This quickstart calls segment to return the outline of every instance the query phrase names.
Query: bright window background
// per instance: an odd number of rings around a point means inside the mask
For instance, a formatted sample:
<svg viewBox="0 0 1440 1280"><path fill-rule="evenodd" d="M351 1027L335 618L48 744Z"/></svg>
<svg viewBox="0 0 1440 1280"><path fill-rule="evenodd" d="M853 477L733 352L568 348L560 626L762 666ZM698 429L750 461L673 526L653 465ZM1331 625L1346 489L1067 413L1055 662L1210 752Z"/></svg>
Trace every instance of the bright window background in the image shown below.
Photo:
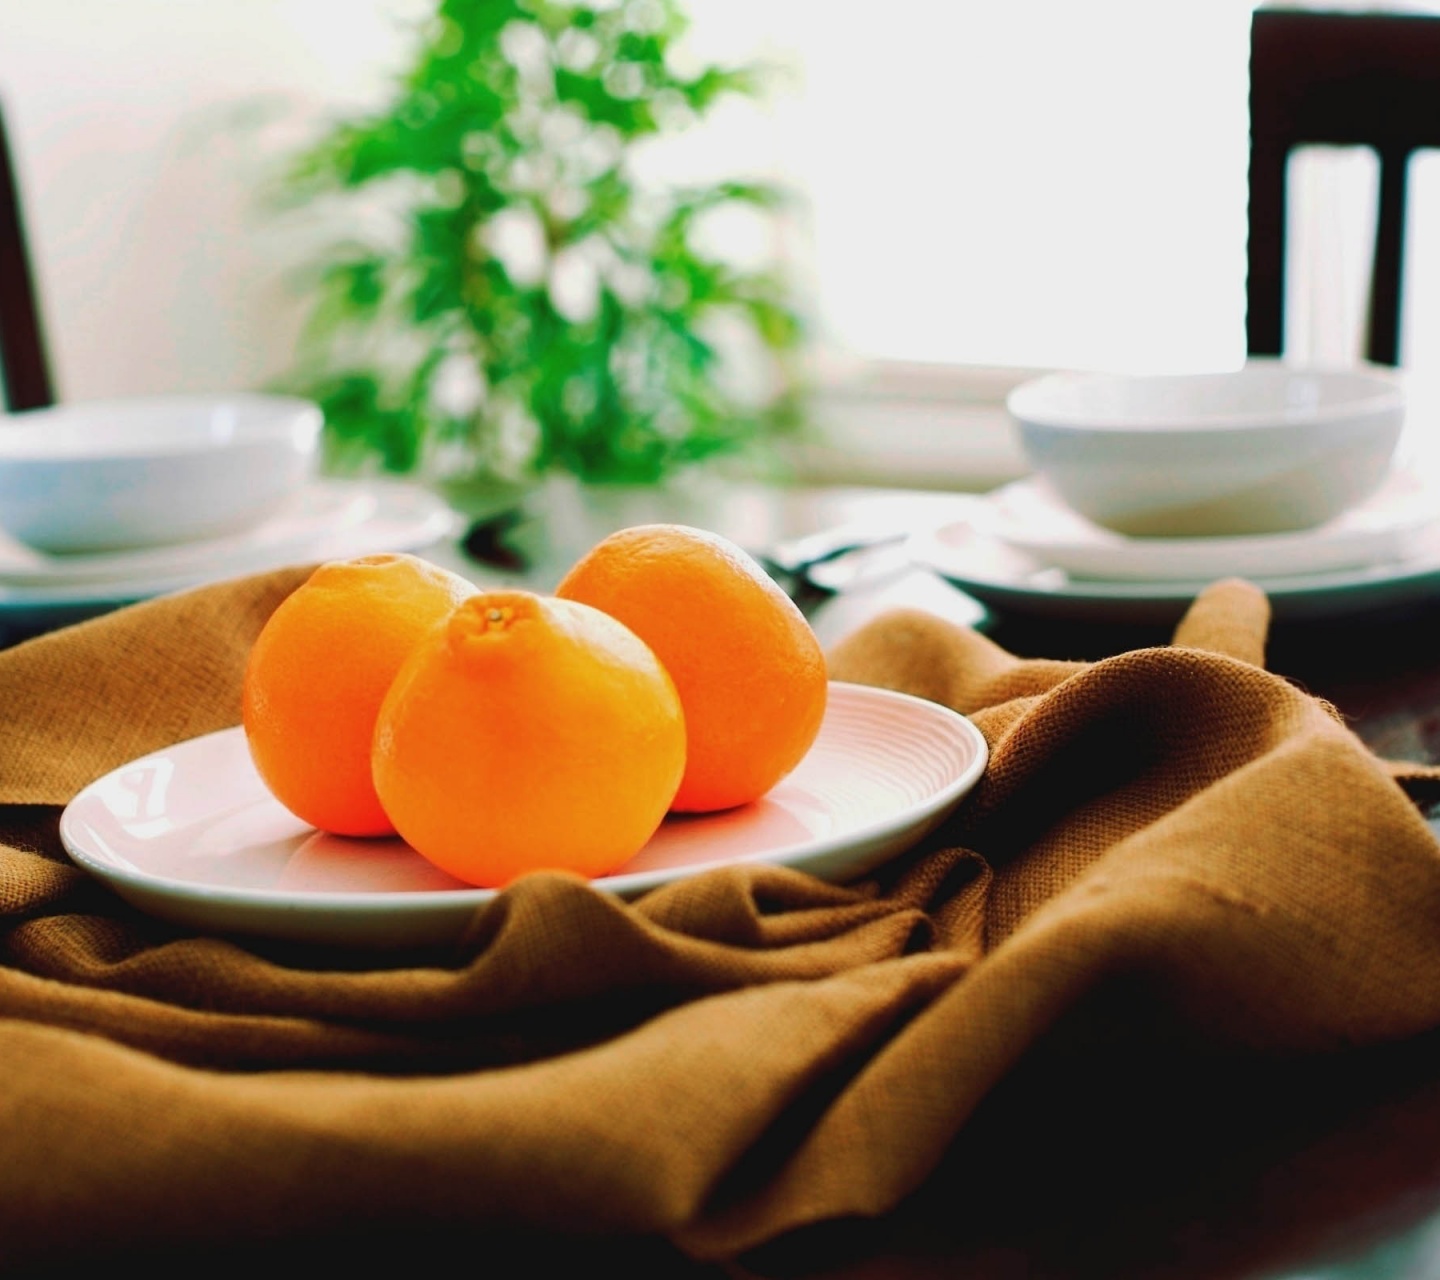
<svg viewBox="0 0 1440 1280"><path fill-rule="evenodd" d="M815 0L690 0L696 49L710 57L769 56L788 71L767 113L734 103L701 132L657 149L648 161L657 175L759 174L786 179L804 191L804 213L781 244L810 300L828 355L838 362L1152 370L1222 368L1243 358L1248 0L898 0L853 13ZM60 393L67 398L254 385L286 367L301 308L286 282L302 246L256 207L256 188L276 156L321 115L370 101L404 55L401 21L428 6L407 0L0 0L0 89L10 114ZM1293 245L1292 347L1342 358L1357 349L1361 279L1372 221L1364 156L1305 157L1301 219ZM1440 171L1427 160L1415 168L1410 280L1440 279L1440 238L1427 234L1440 212ZM1440 359L1440 300L1412 287L1407 359L1428 364ZM714 232L739 253L766 251L737 226Z"/></svg>
<svg viewBox="0 0 1440 1280"><path fill-rule="evenodd" d="M888 0L880 21L816 21L816 5L799 0L696 0L697 28L767 33L778 56L794 58L800 90L775 111L781 127L768 133L778 172L792 175L811 195L815 287L826 332L836 345L871 357L988 365L1208 367L1242 357L1245 223L1246 67L1250 4L1244 0L1094 0L1090 3L938 3L933 0Z"/></svg>

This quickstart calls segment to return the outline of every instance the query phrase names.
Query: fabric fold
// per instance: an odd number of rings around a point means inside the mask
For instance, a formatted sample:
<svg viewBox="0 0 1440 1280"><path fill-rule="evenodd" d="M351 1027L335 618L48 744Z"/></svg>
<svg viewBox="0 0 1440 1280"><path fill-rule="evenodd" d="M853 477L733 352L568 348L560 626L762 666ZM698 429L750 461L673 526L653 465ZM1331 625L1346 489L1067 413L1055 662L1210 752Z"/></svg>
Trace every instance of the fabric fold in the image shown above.
<svg viewBox="0 0 1440 1280"><path fill-rule="evenodd" d="M1263 666L1269 606L1251 583L1224 581L1202 592L1168 644L1089 662L1015 657L983 636L919 611L894 611L852 634L829 655L832 676L931 698L972 717L991 747L986 776L939 830L858 885L829 885L787 868L742 864L694 875L626 904L565 873L526 876L478 912L463 943L438 955L386 956L200 935L139 915L65 860L53 816L82 785L140 754L237 722L239 680L253 635L306 571L296 568L154 601L0 652L0 1266L173 1245L306 1235L359 1220L404 1227L522 1222L546 1229L664 1235L698 1258L728 1258L806 1224L885 1213L922 1185L987 1095L1062 1018L1110 983L1137 983L1200 1041L1240 1054L1315 1053L1406 1038L1440 1023L1440 845L1406 790L1436 786L1440 769L1378 760L1327 705Z"/></svg>

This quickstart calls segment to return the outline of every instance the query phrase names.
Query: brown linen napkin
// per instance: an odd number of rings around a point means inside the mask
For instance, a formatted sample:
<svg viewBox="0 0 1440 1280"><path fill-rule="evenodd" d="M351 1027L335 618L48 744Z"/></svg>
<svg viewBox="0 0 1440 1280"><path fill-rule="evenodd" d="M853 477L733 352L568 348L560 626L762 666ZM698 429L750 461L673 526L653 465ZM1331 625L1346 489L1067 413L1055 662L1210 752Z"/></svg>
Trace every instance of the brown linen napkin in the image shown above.
<svg viewBox="0 0 1440 1280"><path fill-rule="evenodd" d="M371 956L200 936L139 916L65 860L55 832L59 809L85 782L149 750L237 721L241 664L264 617L306 574L298 568L154 601L0 652L0 1268L150 1248L297 1237L359 1223L428 1228L518 1222L543 1228L668 1236L695 1257L727 1258L801 1224L885 1212L922 1184L979 1103L1055 1022L1107 984L1141 978L1200 1041L1250 1052L1322 1050L1407 1037L1440 1021L1440 847L1398 782L1325 705L1261 667L1268 607L1247 583L1219 583L1200 596L1169 645L1090 664L1016 659L983 637L921 613L892 613L849 638L831 655L833 676L911 691L971 714L993 749L985 779L941 831L865 885L837 888L779 867L741 866L680 881L628 906L560 873L528 876L479 913L467 943L446 956Z"/></svg>

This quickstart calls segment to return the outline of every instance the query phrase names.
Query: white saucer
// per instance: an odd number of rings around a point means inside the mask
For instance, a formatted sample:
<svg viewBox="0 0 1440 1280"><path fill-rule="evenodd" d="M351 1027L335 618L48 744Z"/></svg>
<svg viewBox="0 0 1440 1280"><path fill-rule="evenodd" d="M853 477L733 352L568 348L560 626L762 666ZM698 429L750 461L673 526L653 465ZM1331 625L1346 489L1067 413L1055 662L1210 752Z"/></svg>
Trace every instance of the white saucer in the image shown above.
<svg viewBox="0 0 1440 1280"><path fill-rule="evenodd" d="M906 549L913 562L932 571L996 611L1078 620L1126 623L1174 623L1206 584L1222 574L1185 581L1109 581L1080 578L1023 550L980 532L971 521L961 521L911 538ZM1332 619L1377 610L1405 607L1440 597L1440 529L1433 525L1425 536L1416 536L1406 553L1396 560L1329 572L1278 576L1244 575L1266 592L1276 621Z"/></svg>
<svg viewBox="0 0 1440 1280"><path fill-rule="evenodd" d="M1026 478L992 492L975 505L971 522L975 530L1066 572L1071 579L1110 582L1188 582L1234 575L1266 578L1352 570L1403 559L1440 516L1440 484L1432 470L1397 466L1380 490L1366 502L1324 525L1298 532L1248 536L1195 538L1130 538L1094 524L1068 507L1042 479Z"/></svg>
<svg viewBox="0 0 1440 1280"><path fill-rule="evenodd" d="M217 538L104 553L54 555L41 552L10 539L0 539L0 585L19 587L58 586L122 582L199 572L212 574L236 565L242 570L273 555L305 557L308 548L374 517L380 502L373 488L344 481L318 481L307 486L279 511L250 530Z"/></svg>
<svg viewBox="0 0 1440 1280"><path fill-rule="evenodd" d="M77 557L41 557L30 551L17 556L8 543L0 557L0 618L10 621L60 620L227 578L291 564L393 551L418 551L457 531L460 517L437 494L419 486L397 482L329 480L312 484L297 503L247 534L169 547Z"/></svg>
<svg viewBox="0 0 1440 1280"><path fill-rule="evenodd" d="M270 794L254 770L241 728L232 728L190 740L124 765L82 790L62 813L59 832L70 857L138 908L190 928L366 948L455 943L494 891L466 886L423 859L400 840L357 840L321 834L289 814ZM628 898L707 868L743 861L776 862L837 883L863 874L931 831L978 781L989 758L985 740L969 720L938 704L876 688L834 682L818 740L796 770L759 801L724 813L669 818L638 856L613 876L593 881L597 888Z"/></svg>

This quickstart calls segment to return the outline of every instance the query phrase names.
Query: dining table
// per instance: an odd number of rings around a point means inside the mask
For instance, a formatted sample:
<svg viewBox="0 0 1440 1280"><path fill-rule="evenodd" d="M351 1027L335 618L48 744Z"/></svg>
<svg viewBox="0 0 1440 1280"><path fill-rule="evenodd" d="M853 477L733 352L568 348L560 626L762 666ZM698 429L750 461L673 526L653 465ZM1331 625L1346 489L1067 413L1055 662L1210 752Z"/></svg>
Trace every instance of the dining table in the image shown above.
<svg viewBox="0 0 1440 1280"><path fill-rule="evenodd" d="M352 1220L301 1239L260 1237L217 1253L205 1242L146 1248L127 1258L148 1275L276 1270L414 1274L423 1265L458 1266L497 1275L609 1275L828 1280L911 1277L1191 1280L1393 1280L1440 1276L1440 1025L1321 1050L1245 1052L1209 1044L1187 1021L1122 978L1077 999L983 1095L920 1186L888 1210L802 1225L723 1259L688 1249L662 1233L554 1231L520 1221L476 1227L442 1219L398 1229ZM709 524L758 552L841 531L818 561L782 579L830 652L887 616L911 610L975 632L1014 658L1089 664L1172 645L1177 620L1002 609L988 605L907 553L916 532L955 520L975 495L883 487L741 484L705 516ZM1440 765L1440 595L1332 617L1275 617L1263 636L1263 668L1320 705L1387 766ZM478 583L550 589L560 563L517 560L485 528L470 522L423 554ZM1440 785L1420 778L1407 793L1432 831L1440 832ZM97 1275L94 1258L16 1268L17 1276ZM1296 800L1318 813L1340 799L1321 788ZM37 637L13 624L5 639L13 649Z"/></svg>

